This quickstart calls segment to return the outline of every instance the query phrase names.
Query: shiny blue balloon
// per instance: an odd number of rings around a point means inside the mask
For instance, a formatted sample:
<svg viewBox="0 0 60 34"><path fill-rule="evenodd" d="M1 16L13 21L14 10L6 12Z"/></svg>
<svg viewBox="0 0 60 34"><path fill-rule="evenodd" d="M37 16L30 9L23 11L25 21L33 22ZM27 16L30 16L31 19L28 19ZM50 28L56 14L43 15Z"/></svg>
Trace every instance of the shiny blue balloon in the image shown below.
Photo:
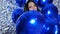
<svg viewBox="0 0 60 34"><path fill-rule="evenodd" d="M54 25L58 24L58 11L57 7L52 4L47 4L41 11L41 13L45 16L46 20L46 23L51 24L56 24Z"/></svg>
<svg viewBox="0 0 60 34"><path fill-rule="evenodd" d="M23 7L25 5L26 1L27 0L16 0L16 3L21 7Z"/></svg>
<svg viewBox="0 0 60 34"><path fill-rule="evenodd" d="M23 10L18 8L16 9L12 12L12 19L15 24L16 22L16 21L18 18L23 12Z"/></svg>
<svg viewBox="0 0 60 34"><path fill-rule="evenodd" d="M27 12L22 14L17 21L16 30L17 34L39 34L42 28L42 26L45 22L45 18L44 17L40 12L36 11L32 10L34 11L29 11Z"/></svg>
<svg viewBox="0 0 60 34"><path fill-rule="evenodd" d="M52 4L48 4L43 8L42 8L41 12L44 16L45 15L46 18L49 18L47 17L52 18L58 18L58 8Z"/></svg>
<svg viewBox="0 0 60 34"><path fill-rule="evenodd" d="M53 0L38 0L38 3L39 7L44 7L45 5L53 2Z"/></svg>

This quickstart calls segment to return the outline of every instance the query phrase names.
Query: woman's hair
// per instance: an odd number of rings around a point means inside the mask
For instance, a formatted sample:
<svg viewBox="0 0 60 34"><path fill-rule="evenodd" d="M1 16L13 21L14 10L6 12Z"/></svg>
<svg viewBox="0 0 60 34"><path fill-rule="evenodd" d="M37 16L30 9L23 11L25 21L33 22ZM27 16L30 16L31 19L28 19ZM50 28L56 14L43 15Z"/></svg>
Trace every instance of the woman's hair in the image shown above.
<svg viewBox="0 0 60 34"><path fill-rule="evenodd" d="M37 11L39 11L37 4L32 0L27 0L29 1L25 4L24 9L24 13L25 11L29 11L29 10L28 6L29 2L33 2L36 6L37 7Z"/></svg>

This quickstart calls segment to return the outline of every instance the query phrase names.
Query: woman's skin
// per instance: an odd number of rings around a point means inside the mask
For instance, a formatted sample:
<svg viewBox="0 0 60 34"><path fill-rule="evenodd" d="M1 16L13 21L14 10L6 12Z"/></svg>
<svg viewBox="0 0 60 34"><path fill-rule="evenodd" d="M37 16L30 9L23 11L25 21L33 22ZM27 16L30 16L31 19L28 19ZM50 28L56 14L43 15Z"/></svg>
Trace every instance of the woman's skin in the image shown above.
<svg viewBox="0 0 60 34"><path fill-rule="evenodd" d="M29 10L36 10L37 12L37 7L36 6L33 2L29 2L28 6Z"/></svg>

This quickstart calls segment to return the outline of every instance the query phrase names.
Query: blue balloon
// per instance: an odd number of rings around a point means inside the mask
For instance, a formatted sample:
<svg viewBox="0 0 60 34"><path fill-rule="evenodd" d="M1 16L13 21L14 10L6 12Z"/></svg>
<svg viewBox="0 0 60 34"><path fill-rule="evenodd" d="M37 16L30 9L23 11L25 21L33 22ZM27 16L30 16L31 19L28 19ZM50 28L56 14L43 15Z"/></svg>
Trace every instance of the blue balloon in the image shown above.
<svg viewBox="0 0 60 34"><path fill-rule="evenodd" d="M46 18L50 17L48 18L58 18L58 8L52 4L48 4L43 8L42 8L41 12Z"/></svg>
<svg viewBox="0 0 60 34"><path fill-rule="evenodd" d="M18 8L19 9L15 9L12 13L12 19L15 24L16 22L16 21L21 14L22 16L23 10Z"/></svg>
<svg viewBox="0 0 60 34"><path fill-rule="evenodd" d="M53 2L53 0L38 0L38 3L39 7L44 7L45 5Z"/></svg>
<svg viewBox="0 0 60 34"><path fill-rule="evenodd" d="M21 7L23 7L25 5L26 1L27 0L16 0L16 3Z"/></svg>
<svg viewBox="0 0 60 34"><path fill-rule="evenodd" d="M58 22L58 11L57 7L52 4L47 4L41 11L41 13L45 16L46 20L46 24L47 23L57 24Z"/></svg>
<svg viewBox="0 0 60 34"><path fill-rule="evenodd" d="M41 30L42 26L45 22L45 18L44 17L40 12L32 10L33 11L29 11L24 13L18 18L16 28L16 33L19 34L39 34Z"/></svg>

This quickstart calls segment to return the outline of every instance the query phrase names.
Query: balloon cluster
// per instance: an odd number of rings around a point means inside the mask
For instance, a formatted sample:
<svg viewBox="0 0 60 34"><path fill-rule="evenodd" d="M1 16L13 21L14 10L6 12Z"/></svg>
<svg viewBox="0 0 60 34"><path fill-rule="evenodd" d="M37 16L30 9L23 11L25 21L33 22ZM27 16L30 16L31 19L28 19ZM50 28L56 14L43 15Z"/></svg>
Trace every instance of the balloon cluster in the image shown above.
<svg viewBox="0 0 60 34"><path fill-rule="evenodd" d="M41 34L55 34L60 34L60 33L59 33L60 29L59 30L60 26L59 28L60 24L58 27L59 22L58 21L58 11L57 7L52 4L52 1L54 0L42 0L40 3L40 7L42 7L41 12L45 17L46 18L46 22L44 26L43 24L43 30L42 28Z"/></svg>
<svg viewBox="0 0 60 34"><path fill-rule="evenodd" d="M23 13L23 10L20 9L16 9L13 11L13 13L12 13L12 19L14 23L18 23L16 24L16 34L60 34L59 32L60 32L60 24L58 23L58 19L59 17L58 17L58 10L57 7L52 4L53 0L34 0L34 2L36 2L38 4L39 7L42 7L41 12L35 11L35 10L27 11L27 12ZM20 7L23 7L26 2L26 0L16 0L16 3L18 3L18 4ZM41 14L41 13L43 13ZM42 15L42 14L44 14Z"/></svg>

